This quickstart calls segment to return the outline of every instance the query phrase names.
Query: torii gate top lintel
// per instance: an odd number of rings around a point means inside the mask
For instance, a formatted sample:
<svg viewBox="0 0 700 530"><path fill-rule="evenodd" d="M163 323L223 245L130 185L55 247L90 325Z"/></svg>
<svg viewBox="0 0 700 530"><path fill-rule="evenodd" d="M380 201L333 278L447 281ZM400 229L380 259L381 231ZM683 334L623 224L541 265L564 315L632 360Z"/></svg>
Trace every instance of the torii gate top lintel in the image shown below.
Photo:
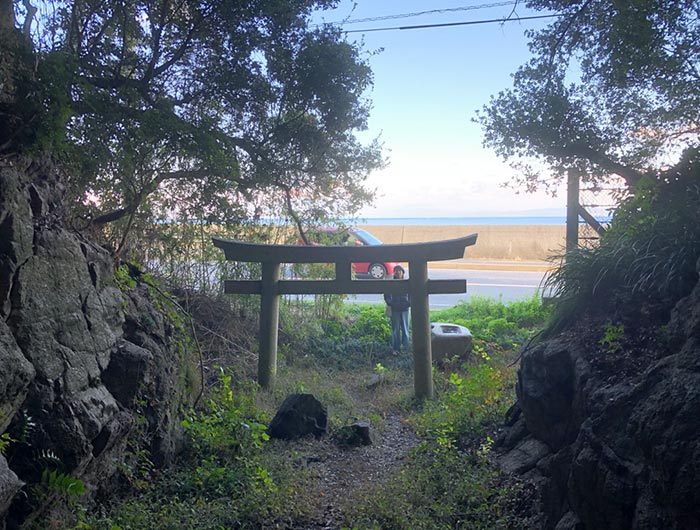
<svg viewBox="0 0 700 530"><path fill-rule="evenodd" d="M325 245L279 245L251 243L212 237L214 245L224 251L226 259L247 262L298 263L315 263L347 261L350 248L353 261L361 262L368 261L399 261L403 262L422 261L438 261L461 258L464 254L465 248L475 244L478 234L473 234L459 238L428 242L404 244L388 244L356 247Z"/></svg>

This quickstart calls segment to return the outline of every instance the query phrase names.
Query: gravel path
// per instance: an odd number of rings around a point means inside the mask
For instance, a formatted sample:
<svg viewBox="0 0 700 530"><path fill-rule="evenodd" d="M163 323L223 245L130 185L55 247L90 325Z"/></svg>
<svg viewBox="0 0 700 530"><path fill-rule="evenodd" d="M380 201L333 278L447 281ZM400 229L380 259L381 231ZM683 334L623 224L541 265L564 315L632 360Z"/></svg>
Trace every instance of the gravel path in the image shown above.
<svg viewBox="0 0 700 530"><path fill-rule="evenodd" d="M300 442L297 449L302 455L302 462L312 478L311 492L305 492L306 496L310 493L315 501L315 514L310 522L304 525L304 530L337 530L342 520L344 507L351 504L356 493L367 485L380 483L401 466L406 456L421 441L399 415L392 415L385 418L382 432L373 431L374 444L355 448L341 448L327 437L319 440L306 439Z"/></svg>

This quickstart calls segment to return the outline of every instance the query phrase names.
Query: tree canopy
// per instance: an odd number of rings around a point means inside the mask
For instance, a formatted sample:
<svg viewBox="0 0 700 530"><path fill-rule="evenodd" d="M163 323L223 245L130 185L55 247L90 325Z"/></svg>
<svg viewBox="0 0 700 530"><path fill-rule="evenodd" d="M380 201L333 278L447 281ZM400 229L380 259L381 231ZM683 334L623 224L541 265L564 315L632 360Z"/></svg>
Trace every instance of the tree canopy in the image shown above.
<svg viewBox="0 0 700 530"><path fill-rule="evenodd" d="M128 218L138 212L160 217L175 212L224 220L255 215L250 206L273 197L301 215L352 213L372 197L362 184L370 171L384 163L378 143L360 144L354 133L365 128L370 107L365 95L373 80L363 50L345 41L337 29L311 26L310 13L333 5L335 0L84 0L32 3L27 0L0 0L0 76L0 116L10 126L0 131L0 153L50 149L70 173L70 191L81 212L97 224Z"/></svg>
<svg viewBox="0 0 700 530"><path fill-rule="evenodd" d="M578 171L586 182L600 182L611 175L619 175L631 186L648 172L654 173L677 162L686 148L698 146L700 127L700 3L694 0L526 0L527 7L558 14L549 27L529 34L533 58L514 74L512 87L495 95L476 117L485 130L484 142L506 160L517 163L525 160L518 183L530 190L559 181L570 170Z"/></svg>

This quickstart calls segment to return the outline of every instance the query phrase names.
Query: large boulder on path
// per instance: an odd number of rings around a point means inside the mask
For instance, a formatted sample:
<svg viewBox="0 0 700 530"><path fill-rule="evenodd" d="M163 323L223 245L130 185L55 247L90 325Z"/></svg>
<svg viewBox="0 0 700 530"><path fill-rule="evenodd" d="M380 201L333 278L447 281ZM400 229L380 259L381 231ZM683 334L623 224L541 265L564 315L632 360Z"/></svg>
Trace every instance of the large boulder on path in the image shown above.
<svg viewBox="0 0 700 530"><path fill-rule="evenodd" d="M300 393L288 396L281 405L269 426L268 431L271 437L286 440L290 440L310 435L320 437L326 433L328 416L326 408L311 394Z"/></svg>

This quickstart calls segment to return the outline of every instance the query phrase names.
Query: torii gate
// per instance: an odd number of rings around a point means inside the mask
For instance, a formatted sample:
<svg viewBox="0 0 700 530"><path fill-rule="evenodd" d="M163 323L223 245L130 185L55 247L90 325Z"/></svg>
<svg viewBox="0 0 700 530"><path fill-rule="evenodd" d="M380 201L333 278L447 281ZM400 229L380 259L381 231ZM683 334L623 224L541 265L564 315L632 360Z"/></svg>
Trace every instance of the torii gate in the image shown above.
<svg viewBox="0 0 700 530"><path fill-rule="evenodd" d="M433 397L431 334L429 315L429 294L466 293L466 280L428 280L427 261L439 261L462 258L466 247L476 244L478 233L460 238L422 243L351 247L345 246L312 246L255 244L212 237L214 245L224 251L226 260L262 263L262 280L225 280L224 290L226 294L261 294L258 381L263 388L269 388L276 376L279 311L280 295L303 294L396 294L410 293L415 396L420 399ZM410 274L408 280L358 280L352 278L351 264L358 262L384 262L389 261L408 262ZM281 263L335 263L335 280L280 280Z"/></svg>

